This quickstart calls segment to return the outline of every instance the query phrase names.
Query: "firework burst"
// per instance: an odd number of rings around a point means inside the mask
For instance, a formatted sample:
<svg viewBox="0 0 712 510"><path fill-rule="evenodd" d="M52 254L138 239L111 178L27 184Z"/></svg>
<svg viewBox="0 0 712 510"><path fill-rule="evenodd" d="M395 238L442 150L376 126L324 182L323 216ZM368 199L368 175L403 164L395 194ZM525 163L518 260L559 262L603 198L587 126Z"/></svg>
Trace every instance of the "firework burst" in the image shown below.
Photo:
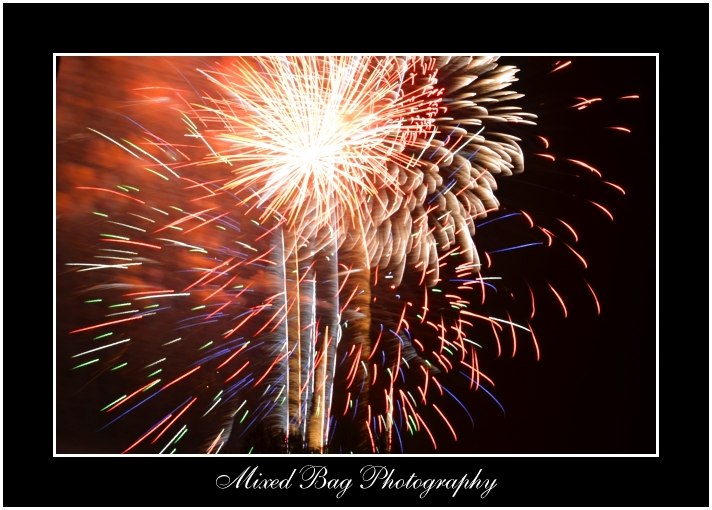
<svg viewBox="0 0 712 510"><path fill-rule="evenodd" d="M63 293L82 296L81 312L67 311L58 347L62 384L90 394L85 403L72 398L66 409L91 408L91 425L108 437L96 448L114 452L402 452L408 436L425 436L437 450L436 426L457 439L458 433L448 416L452 412L472 414L451 389L463 375L469 389L491 396L492 381L480 365L481 350L492 344L501 354L503 336L512 337L512 355L523 337L539 356L539 346L528 322L480 311L494 278L481 273L482 262L474 242L476 225L499 208L495 179L523 171L524 160L515 132L535 119L515 105L521 95L511 90L517 70L493 57L342 57L231 58L194 66L173 63L176 79L153 85L131 84L141 99L124 105L139 112L122 116L110 129L91 127L78 137L89 146L68 187L57 190L60 220L74 226L59 246ZM567 309L557 290L549 284L552 293ZM58 159L69 176L60 146ZM110 436L119 427L127 433Z"/></svg>

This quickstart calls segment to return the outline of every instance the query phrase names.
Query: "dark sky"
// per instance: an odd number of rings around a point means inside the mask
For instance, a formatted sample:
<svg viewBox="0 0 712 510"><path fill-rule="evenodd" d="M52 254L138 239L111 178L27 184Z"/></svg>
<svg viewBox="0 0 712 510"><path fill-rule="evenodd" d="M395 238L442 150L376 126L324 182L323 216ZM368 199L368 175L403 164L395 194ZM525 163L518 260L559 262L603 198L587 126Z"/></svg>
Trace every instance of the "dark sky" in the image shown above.
<svg viewBox="0 0 712 510"><path fill-rule="evenodd" d="M531 154L546 151L531 148L524 175L501 181L499 194L503 204L532 212L554 228L557 217L578 228L579 240L575 247L590 264L586 271L564 249L542 250L519 259L514 253L502 264L528 265L539 274L529 276L533 286L546 280L570 298L568 320L560 320L561 310L553 299L541 299L542 312L532 324L542 345L542 360L534 364L522 357L497 364L503 373L497 380L498 393L508 403L506 416L484 426L492 440L491 451L554 453L651 453L655 451L655 348L656 344L655 283L655 181L656 177L655 120L655 57L573 57L571 66L548 75L558 57L501 58L522 68L515 89L526 93L525 107L539 116L536 134L545 136L551 144L549 152L557 157L556 164ZM625 197L566 159L582 160L602 171L603 179L621 185L626 191ZM595 316L582 277L595 289L603 308L600 317ZM604 99L582 111L571 109L578 97ZM615 217L613 223L587 201L605 204ZM608 128L617 126L629 127L631 134ZM617 99L634 93L640 100ZM523 145L531 147L531 136Z"/></svg>

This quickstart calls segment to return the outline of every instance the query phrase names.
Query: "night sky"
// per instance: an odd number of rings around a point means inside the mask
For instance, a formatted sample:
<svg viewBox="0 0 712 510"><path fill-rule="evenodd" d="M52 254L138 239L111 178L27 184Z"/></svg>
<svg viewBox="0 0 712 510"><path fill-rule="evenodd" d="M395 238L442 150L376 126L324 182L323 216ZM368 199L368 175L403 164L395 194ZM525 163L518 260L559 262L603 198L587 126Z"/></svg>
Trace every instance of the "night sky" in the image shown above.
<svg viewBox="0 0 712 510"><path fill-rule="evenodd" d="M568 320L563 320L554 300L541 300L542 314L532 324L542 345L541 362L532 364L525 355L498 363L498 390L507 404L507 415L485 424L492 452L533 453L650 453L655 451L655 191L655 63L653 57L573 57L571 66L549 75L555 57L511 57L511 61L521 68L518 90L525 92L524 107L540 116L535 134L545 136L551 143L549 152L558 156L555 164L530 154L527 170L521 176L502 180L499 195L504 205L516 206L539 215L560 218L577 227L580 240L576 247L589 263L587 271L570 259L565 263L563 250L508 254L510 259L502 262L520 270L522 264L537 269L532 282L548 281L571 297ZM626 196L596 181L566 158L587 162L603 172L603 179L623 186ZM600 317L593 316L588 294L580 286L582 276L595 289L603 307ZM569 107L579 102L575 97L604 99L581 111ZM615 217L614 223L588 203L588 199L606 205ZM627 102L616 98L633 94L639 94L641 99ZM608 128L621 125L632 129L630 134ZM528 154L545 152L531 147Z"/></svg>

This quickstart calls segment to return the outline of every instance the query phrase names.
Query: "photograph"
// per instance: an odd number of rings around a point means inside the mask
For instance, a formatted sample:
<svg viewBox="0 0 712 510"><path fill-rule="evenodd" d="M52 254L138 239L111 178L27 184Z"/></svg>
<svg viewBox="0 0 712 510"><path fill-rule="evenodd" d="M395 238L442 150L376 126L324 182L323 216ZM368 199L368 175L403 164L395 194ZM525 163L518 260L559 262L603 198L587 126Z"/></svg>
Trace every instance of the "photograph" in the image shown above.
<svg viewBox="0 0 712 510"><path fill-rule="evenodd" d="M58 455L184 454L653 455L657 454L655 292L656 55L390 55L386 54L142 55L67 55L56 57L56 327L55 448Z"/></svg>
<svg viewBox="0 0 712 510"><path fill-rule="evenodd" d="M174 4L3 4L8 36L3 57L5 298L2 504L9 507L510 507L709 507L708 473L693 462L709 441L707 342L697 339L696 294L680 292L700 280L683 273L704 250L705 194L706 136L696 119L707 111L709 5L480 3Z"/></svg>

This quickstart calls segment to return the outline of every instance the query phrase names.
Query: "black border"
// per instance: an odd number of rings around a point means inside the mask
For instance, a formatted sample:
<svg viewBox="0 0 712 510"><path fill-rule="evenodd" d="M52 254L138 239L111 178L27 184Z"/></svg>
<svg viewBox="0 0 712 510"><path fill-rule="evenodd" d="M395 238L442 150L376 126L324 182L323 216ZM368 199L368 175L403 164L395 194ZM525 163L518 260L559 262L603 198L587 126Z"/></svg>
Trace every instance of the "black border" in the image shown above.
<svg viewBox="0 0 712 510"><path fill-rule="evenodd" d="M238 472L253 463L243 458L195 458L172 461L156 458L53 458L51 453L52 361L49 349L38 349L39 357L29 365L12 362L27 356L25 342L48 344L52 337L50 285L44 286L46 306L22 306L18 303L36 303L36 287L17 284L10 268L38 259L33 281L52 282L49 217L51 213L51 124L45 120L51 105L52 52L206 52L275 52L282 51L419 52L463 51L486 52L645 52L660 53L661 109L661 187L669 172L687 173L693 147L708 147L705 130L680 129L680 113L709 111L703 97L691 98L691 90L708 90L708 35L709 5L527 4L456 4L244 5L38 4L34 5L4 4L4 96L6 136L3 179L8 196L4 203L4 237L10 242L27 240L27 218L18 213L18 203L27 211L27 200L12 190L32 188L40 207L33 213L46 230L26 257L7 252L8 276L4 330L4 504L15 506L309 506L344 505L445 506L708 506L708 470L700 469L700 452L708 452L708 413L701 413L709 397L704 377L709 346L703 333L672 335L663 327L660 340L660 458L378 458L378 463L431 476L457 475L481 467L484 475L498 479L498 488L485 500L452 497L445 491L420 500L415 492L381 493L353 490L339 502L327 491L311 491L298 499L292 490L247 494L215 489L217 475ZM309 462L327 466L334 475L357 477L359 467L376 459L279 457L259 459L259 465L278 476ZM669 298L660 305L661 323L679 321ZM37 324L39 316L45 320L31 335L17 335L18 324ZM695 317L694 300L692 296L680 312ZM216 23L234 23L234 30L215 30ZM685 255L685 266L694 267L691 260L704 249ZM661 244L661 261L676 258ZM702 155L695 165L703 173L707 166ZM703 233L708 231L704 221L696 220ZM662 189L660 207L667 203ZM36 180L46 183L35 190Z"/></svg>

